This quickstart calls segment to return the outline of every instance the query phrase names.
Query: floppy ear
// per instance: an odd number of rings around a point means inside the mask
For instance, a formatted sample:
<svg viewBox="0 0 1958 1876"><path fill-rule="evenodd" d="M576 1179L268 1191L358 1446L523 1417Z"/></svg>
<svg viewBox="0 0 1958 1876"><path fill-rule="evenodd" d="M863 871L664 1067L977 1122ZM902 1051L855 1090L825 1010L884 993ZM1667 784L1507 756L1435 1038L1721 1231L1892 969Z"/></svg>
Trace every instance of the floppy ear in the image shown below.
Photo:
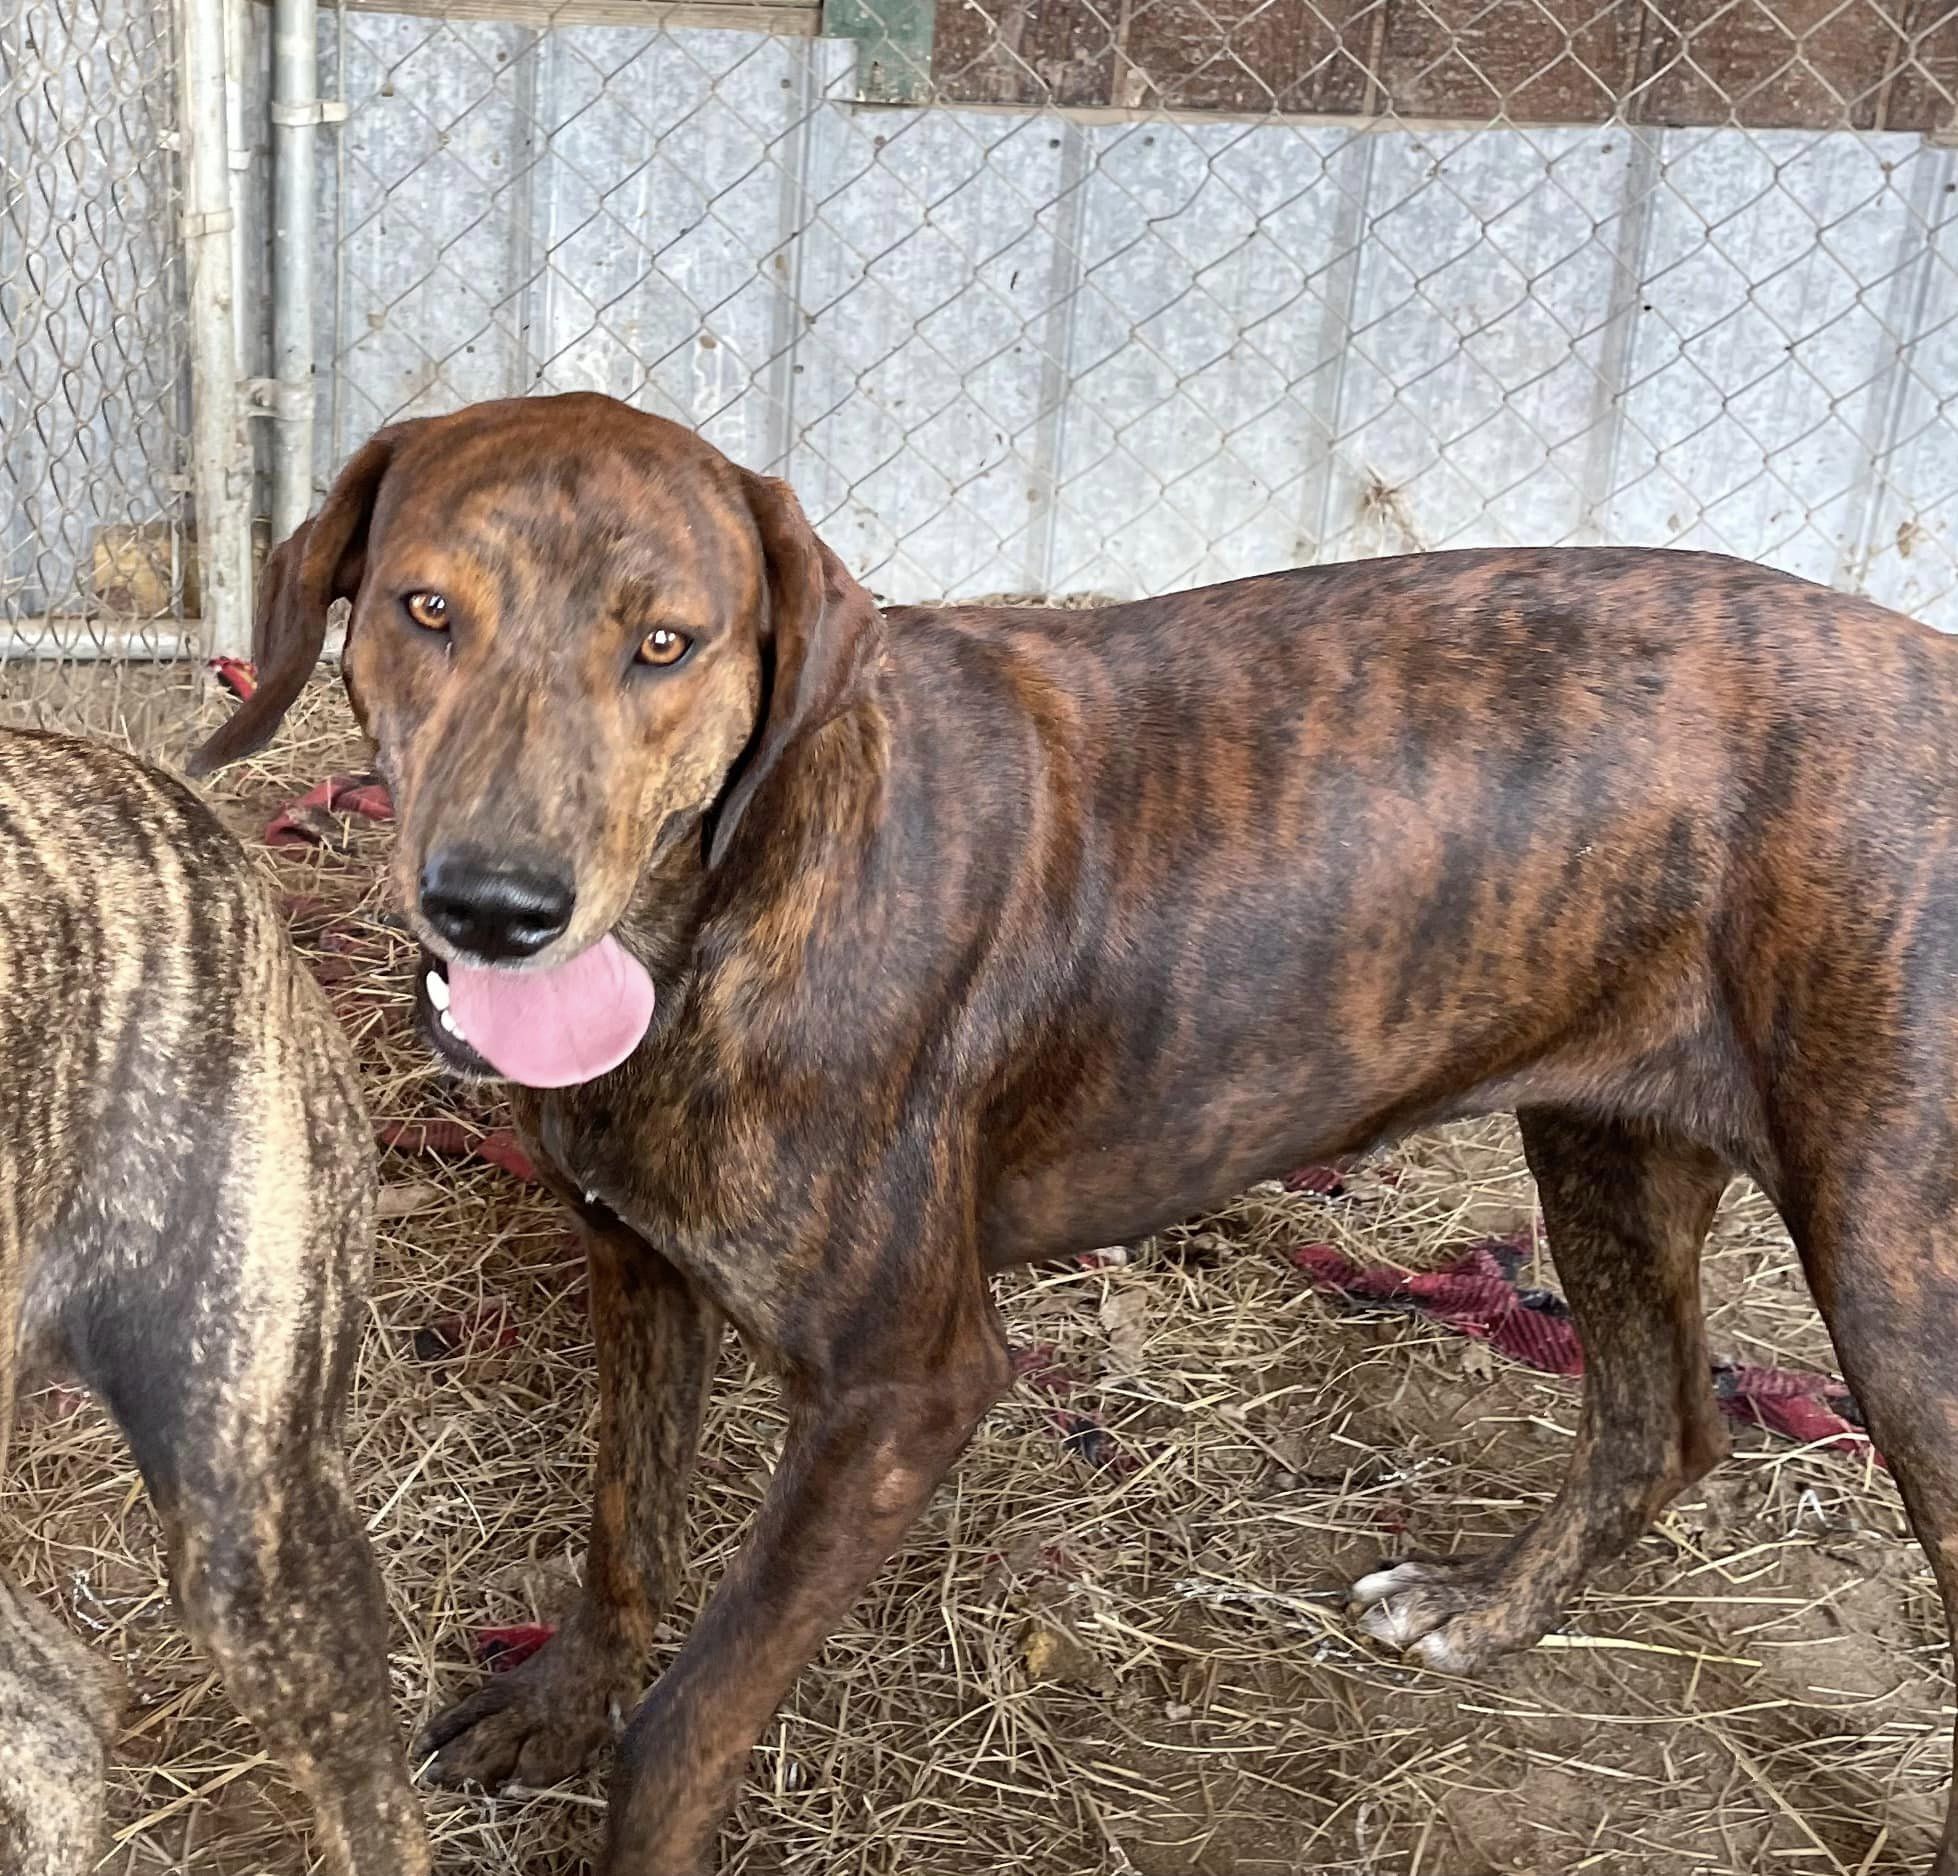
<svg viewBox="0 0 1958 1876"><path fill-rule="evenodd" d="M726 855L735 829L764 781L795 742L834 719L858 697L881 642L880 619L872 599L812 531L791 488L785 481L741 472L766 559L769 617L763 635L764 697L758 730L716 812L707 849L708 866L718 866Z"/></svg>
<svg viewBox="0 0 1958 1876"><path fill-rule="evenodd" d="M407 422L378 432L347 463L318 512L270 552L261 572L253 628L253 653L259 679L252 696L187 759L186 772L200 778L261 748L271 739L318 662L324 642L328 611L335 600L355 597L363 575L368 526L377 491L402 437L415 426Z"/></svg>

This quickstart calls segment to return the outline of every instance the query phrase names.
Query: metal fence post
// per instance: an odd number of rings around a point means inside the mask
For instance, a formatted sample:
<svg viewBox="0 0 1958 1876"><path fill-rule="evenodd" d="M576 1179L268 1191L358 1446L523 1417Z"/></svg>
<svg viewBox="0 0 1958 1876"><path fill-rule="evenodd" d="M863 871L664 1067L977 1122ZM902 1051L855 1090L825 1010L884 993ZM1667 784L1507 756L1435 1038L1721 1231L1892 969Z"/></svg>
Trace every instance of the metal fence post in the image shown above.
<svg viewBox="0 0 1958 1876"><path fill-rule="evenodd" d="M182 233L188 271L192 389L191 451L201 570L203 641L207 655L247 655L251 640L251 459L235 337L233 249L225 51L225 0L179 0L180 76L183 195Z"/></svg>
<svg viewBox="0 0 1958 1876"><path fill-rule="evenodd" d="M336 121L335 108L319 101L316 0L273 0L272 132L274 213L271 243L273 416L271 516L273 539L284 539L305 520L312 506L315 407L314 368L316 164L316 136L321 123Z"/></svg>

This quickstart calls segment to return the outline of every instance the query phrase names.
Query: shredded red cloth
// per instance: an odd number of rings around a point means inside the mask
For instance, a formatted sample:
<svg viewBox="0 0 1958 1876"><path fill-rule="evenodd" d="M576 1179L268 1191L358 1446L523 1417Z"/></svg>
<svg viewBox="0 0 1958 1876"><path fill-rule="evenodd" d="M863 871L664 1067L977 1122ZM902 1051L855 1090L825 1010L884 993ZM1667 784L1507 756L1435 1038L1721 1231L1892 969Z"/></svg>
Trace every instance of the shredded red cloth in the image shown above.
<svg viewBox="0 0 1958 1876"><path fill-rule="evenodd" d="M507 1304L495 1300L467 1312L445 1316L424 1325L414 1332L413 1345L416 1358L429 1363L442 1362L467 1352L485 1352L515 1346L518 1339L516 1323Z"/></svg>
<svg viewBox="0 0 1958 1876"><path fill-rule="evenodd" d="M478 1660L488 1666L491 1672L504 1672L516 1667L536 1653L553 1637L555 1630L553 1624L531 1623L500 1627L484 1627L475 1631L475 1650Z"/></svg>
<svg viewBox="0 0 1958 1876"><path fill-rule="evenodd" d="M1341 1159L1328 1163L1303 1166L1286 1176L1283 1183L1287 1190L1327 1198L1343 1198L1349 1196L1345 1180L1359 1162L1351 1159Z"/></svg>
<svg viewBox="0 0 1958 1876"><path fill-rule="evenodd" d="M1364 1157L1348 1155L1326 1163L1306 1165L1287 1175L1282 1182L1287 1190L1327 1199L1351 1199L1358 1196L1347 1182L1352 1174L1366 1164ZM1379 1184L1396 1185L1399 1181L1399 1168L1377 1162L1370 1170L1371 1178Z"/></svg>
<svg viewBox="0 0 1958 1876"><path fill-rule="evenodd" d="M1583 1370L1581 1344L1562 1299L1548 1291L1519 1289L1514 1276L1527 1249L1520 1240L1494 1240L1471 1247L1443 1270L1414 1274L1387 1266L1361 1267L1327 1244L1300 1245L1289 1253L1290 1260L1319 1287L1360 1301L1415 1309L1466 1335L1488 1341L1506 1355L1540 1371L1575 1376Z"/></svg>
<svg viewBox="0 0 1958 1876"><path fill-rule="evenodd" d="M404 1153L446 1158L478 1158L505 1170L523 1182L535 1182L537 1171L508 1128L479 1132L455 1121L383 1122L376 1126L376 1140L382 1145Z"/></svg>
<svg viewBox="0 0 1958 1876"><path fill-rule="evenodd" d="M1092 1467L1121 1475L1135 1471L1142 1461L1115 1438L1098 1414L1063 1404L1086 1384L1058 1363L1053 1343L1013 1348L1011 1358L1015 1376L1051 1402L1046 1416L1065 1448Z"/></svg>
<svg viewBox="0 0 1958 1876"><path fill-rule="evenodd" d="M1412 1273L1389 1266L1360 1266L1327 1244L1303 1244L1288 1252L1289 1260L1321 1290L1361 1304L1413 1310L1465 1335L1486 1341L1513 1359L1542 1372L1576 1377L1584 1368L1581 1343L1565 1302L1552 1291L1520 1285L1518 1278L1531 1249L1525 1235L1472 1245L1441 1270ZM1873 1450L1853 1399L1842 1383L1826 1375L1729 1363L1715 1364L1712 1376L1719 1405L1730 1417L1804 1443L1881 1459Z"/></svg>
<svg viewBox="0 0 1958 1876"><path fill-rule="evenodd" d="M379 821L392 819L392 803L386 787L371 774L332 775L283 807L267 826L262 837L268 845L309 843L324 844L333 839L336 831L330 817L335 814L358 816Z"/></svg>
<svg viewBox="0 0 1958 1876"><path fill-rule="evenodd" d="M1879 1466L1886 1463L1874 1450L1853 1397L1844 1384L1826 1375L1740 1364L1714 1364L1715 1392L1728 1416L1767 1429L1803 1444L1817 1444L1858 1455L1869 1454Z"/></svg>
<svg viewBox="0 0 1958 1876"><path fill-rule="evenodd" d="M209 667L222 685L241 701L249 700L255 691L257 682L256 666L249 661L226 657L217 657L208 661Z"/></svg>

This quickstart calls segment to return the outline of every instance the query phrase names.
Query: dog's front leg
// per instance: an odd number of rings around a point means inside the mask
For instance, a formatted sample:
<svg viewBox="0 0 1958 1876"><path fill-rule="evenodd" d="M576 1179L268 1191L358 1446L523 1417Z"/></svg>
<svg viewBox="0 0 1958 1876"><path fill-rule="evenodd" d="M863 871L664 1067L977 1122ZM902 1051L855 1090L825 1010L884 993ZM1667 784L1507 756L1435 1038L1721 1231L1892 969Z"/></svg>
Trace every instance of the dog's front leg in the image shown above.
<svg viewBox="0 0 1958 1876"><path fill-rule="evenodd" d="M624 1228L586 1225L589 1309L597 1361L599 1420L592 1519L582 1593L550 1643L514 1671L497 1676L432 1721L416 1747L417 1758L434 1754L426 1776L444 1785L548 1784L572 1775L607 1742L644 1688L655 1627L681 1568L686 1493L722 1325L712 1304L642 1240Z"/></svg>
<svg viewBox="0 0 1958 1876"><path fill-rule="evenodd" d="M637 1712L622 1742L611 1788L605 1876L698 1876L707 1869L717 1827L730 1805L751 1750L800 1669L891 1553L987 1410L1010 1383L1010 1366L989 1302L981 1294L962 1311L907 1310L906 1332L915 1337L917 1319L931 1322L930 1354L859 1343L830 1375L788 1383L789 1426L782 1455L755 1526L679 1656Z"/></svg>

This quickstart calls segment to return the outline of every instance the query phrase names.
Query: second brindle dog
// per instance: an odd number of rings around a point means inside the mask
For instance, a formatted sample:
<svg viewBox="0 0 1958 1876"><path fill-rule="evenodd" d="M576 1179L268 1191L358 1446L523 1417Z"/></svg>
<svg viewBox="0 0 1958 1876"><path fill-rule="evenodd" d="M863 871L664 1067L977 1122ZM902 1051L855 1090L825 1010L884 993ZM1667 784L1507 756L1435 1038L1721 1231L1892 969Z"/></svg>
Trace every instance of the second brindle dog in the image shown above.
<svg viewBox="0 0 1958 1876"><path fill-rule="evenodd" d="M184 784L106 747L30 732L0 732L0 1461L19 1389L58 1373L78 1377L105 1403L127 1438L159 1518L179 1609L237 1701L309 1799L330 1876L424 1876L428 1853L390 1709L384 1600L341 1460L340 1432L363 1313L375 1207L374 1148L349 1049L322 995L290 949L279 909L235 842ZM78 1876L94 1867L117 1704L108 1668L22 1590L0 1579L0 1871L6 1876Z"/></svg>

